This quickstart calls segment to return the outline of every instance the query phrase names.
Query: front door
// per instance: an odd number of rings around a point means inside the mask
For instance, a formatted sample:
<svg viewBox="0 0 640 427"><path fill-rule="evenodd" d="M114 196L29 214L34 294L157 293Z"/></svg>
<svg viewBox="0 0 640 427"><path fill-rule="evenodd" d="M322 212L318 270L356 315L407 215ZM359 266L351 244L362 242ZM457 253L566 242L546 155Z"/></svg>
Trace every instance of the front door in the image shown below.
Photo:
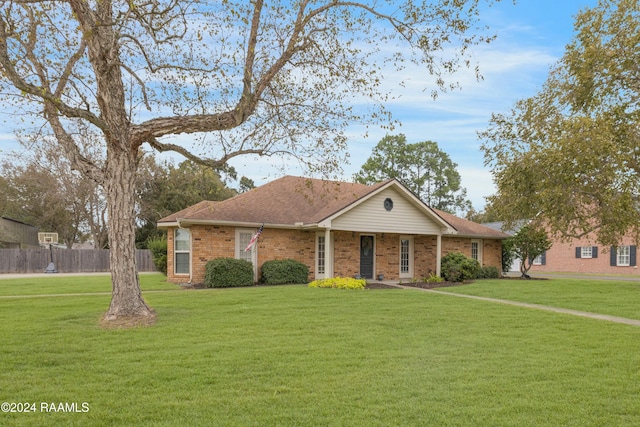
<svg viewBox="0 0 640 427"><path fill-rule="evenodd" d="M370 279L374 279L374 236L364 235L360 237L360 273L361 277Z"/></svg>

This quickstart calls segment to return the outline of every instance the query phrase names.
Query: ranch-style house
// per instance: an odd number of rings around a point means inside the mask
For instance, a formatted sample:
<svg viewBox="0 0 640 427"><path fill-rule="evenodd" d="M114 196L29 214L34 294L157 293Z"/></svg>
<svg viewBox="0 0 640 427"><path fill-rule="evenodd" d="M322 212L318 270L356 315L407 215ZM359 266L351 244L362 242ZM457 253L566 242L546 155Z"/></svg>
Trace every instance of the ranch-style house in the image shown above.
<svg viewBox="0 0 640 427"><path fill-rule="evenodd" d="M310 280L337 276L399 281L439 274L441 257L451 252L460 252L479 261L481 265L501 268L501 241L509 235L429 207L398 181L393 179L372 185L286 176L221 202L204 201L161 219L157 225L168 232L168 280L175 283L203 284L206 263L214 258L227 257L245 259L253 264L255 281L260 279L260 267L266 260L295 259L309 266ZM263 230L256 244L246 251L249 242L263 224Z"/></svg>

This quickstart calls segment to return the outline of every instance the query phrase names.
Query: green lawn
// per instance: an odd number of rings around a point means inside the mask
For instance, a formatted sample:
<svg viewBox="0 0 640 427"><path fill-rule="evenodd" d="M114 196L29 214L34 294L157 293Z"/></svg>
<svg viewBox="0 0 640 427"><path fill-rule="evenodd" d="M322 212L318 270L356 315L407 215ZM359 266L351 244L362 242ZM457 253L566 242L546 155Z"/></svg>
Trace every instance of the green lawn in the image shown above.
<svg viewBox="0 0 640 427"><path fill-rule="evenodd" d="M560 307L636 319L640 319L640 282L629 281L595 280L560 278L562 279L544 280L479 280L469 285L441 289L450 292L459 293Z"/></svg>
<svg viewBox="0 0 640 427"><path fill-rule="evenodd" d="M0 298L0 402L35 402L37 413L0 413L0 425L257 426L566 426L640 425L640 328L613 323L412 290L376 290L354 291L308 288L302 285L218 290L182 290L146 293L145 297L158 313L158 323L153 327L128 330L102 330L97 322L108 306L110 295ZM88 413L40 412L41 403L87 403ZM558 303L573 299L562 294L572 289L561 280L551 280L532 297L553 291ZM83 279L83 292L108 290L108 277L92 277ZM145 289L173 288L159 275L142 276ZM58 288L67 289L67 277L50 281L42 293L59 294ZM607 283L611 294L631 292L624 283ZM483 292L484 287L503 286L498 280L468 286L474 292ZM5 295L20 287L3 279L0 288Z"/></svg>
<svg viewBox="0 0 640 427"><path fill-rule="evenodd" d="M58 276L54 274L43 274L43 276L0 280L0 296L27 295L66 294L82 293L111 292L111 285L109 275L81 276ZM139 274L142 290L159 290L168 289L175 290L178 286L167 283L162 275L155 273L151 274L145 273Z"/></svg>

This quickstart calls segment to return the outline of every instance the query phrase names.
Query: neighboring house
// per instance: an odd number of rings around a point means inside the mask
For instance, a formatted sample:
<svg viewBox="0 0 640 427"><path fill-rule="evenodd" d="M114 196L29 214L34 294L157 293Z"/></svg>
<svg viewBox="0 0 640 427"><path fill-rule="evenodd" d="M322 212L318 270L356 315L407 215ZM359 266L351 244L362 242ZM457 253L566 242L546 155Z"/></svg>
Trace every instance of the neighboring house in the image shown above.
<svg viewBox="0 0 640 427"><path fill-rule="evenodd" d="M573 239L567 242L554 241L553 245L543 256L534 260L530 273L543 272L563 272L628 275L640 274L637 267L637 252L635 243L629 238L625 238L618 247L598 245L587 237L580 239Z"/></svg>
<svg viewBox="0 0 640 427"><path fill-rule="evenodd" d="M12 249L19 248L39 247L38 234L38 229L35 227L19 221L6 217L0 217L0 248L8 248Z"/></svg>
<svg viewBox="0 0 640 427"><path fill-rule="evenodd" d="M294 258L309 266L310 279L340 276L359 276L371 279L404 280L440 273L440 260L443 255L456 251L477 259L483 266L501 267L501 240L509 236L503 233L428 207L397 180L388 180L371 186L353 183L286 176L221 202L204 201L160 220L157 226L168 231L168 280L177 283L203 283L206 263L214 258L227 257L246 259L254 265L255 279L259 280L259 267L267 260ZM244 251L252 237L263 223L264 229L256 245L249 251Z"/></svg>
<svg viewBox="0 0 640 427"><path fill-rule="evenodd" d="M637 267L637 254L636 245L631 237L624 238L618 247L596 244L594 236L587 235L579 239L572 239L564 241L558 239L554 240L553 236L549 236L553 243L551 248L543 254L535 259L529 273L532 274L544 272L561 272L593 274L620 274L629 275L640 274ZM503 222L483 224L498 230L502 229ZM509 271L519 271L520 260L516 260ZM506 231L508 235L513 235L515 231ZM522 227L521 222L517 228Z"/></svg>

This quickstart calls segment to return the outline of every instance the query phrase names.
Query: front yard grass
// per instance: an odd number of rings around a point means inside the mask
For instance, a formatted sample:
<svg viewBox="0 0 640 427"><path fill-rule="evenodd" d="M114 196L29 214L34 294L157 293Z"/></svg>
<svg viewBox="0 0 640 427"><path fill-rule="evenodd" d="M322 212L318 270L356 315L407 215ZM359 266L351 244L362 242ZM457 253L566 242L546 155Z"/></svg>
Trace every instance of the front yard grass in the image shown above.
<svg viewBox="0 0 640 427"><path fill-rule="evenodd" d="M4 279L0 277L0 296L27 295L41 295L82 293L111 292L111 283L109 275L81 276L82 275L64 276L58 276L55 274L42 274L41 276L20 278ZM179 287L173 284L167 283L163 275L159 273L141 273L139 276L142 290L175 290Z"/></svg>
<svg viewBox="0 0 640 427"><path fill-rule="evenodd" d="M236 289L184 290L148 293L144 296L159 315L154 327L125 330L102 330L97 322L109 304L110 295L0 298L0 402L45 402L88 402L89 412L0 413L0 425L24 426L39 425L115 426L126 425L172 426L195 425L238 426L457 426L484 425L591 426L640 424L640 328L595 320L412 290L358 290L310 289L303 285ZM155 284L148 283L150 290L167 287L160 275L152 275ZM554 289L556 301L565 301L561 291L570 288L561 284ZM83 283L100 282L105 277L90 277ZM47 293L58 293L53 282ZM469 287L483 288L485 281Z"/></svg>
<svg viewBox="0 0 640 427"><path fill-rule="evenodd" d="M511 279L479 280L469 285L442 289L447 292L458 293L553 306L635 319L640 319L640 282L636 281L583 279L558 278L546 280L529 280Z"/></svg>

